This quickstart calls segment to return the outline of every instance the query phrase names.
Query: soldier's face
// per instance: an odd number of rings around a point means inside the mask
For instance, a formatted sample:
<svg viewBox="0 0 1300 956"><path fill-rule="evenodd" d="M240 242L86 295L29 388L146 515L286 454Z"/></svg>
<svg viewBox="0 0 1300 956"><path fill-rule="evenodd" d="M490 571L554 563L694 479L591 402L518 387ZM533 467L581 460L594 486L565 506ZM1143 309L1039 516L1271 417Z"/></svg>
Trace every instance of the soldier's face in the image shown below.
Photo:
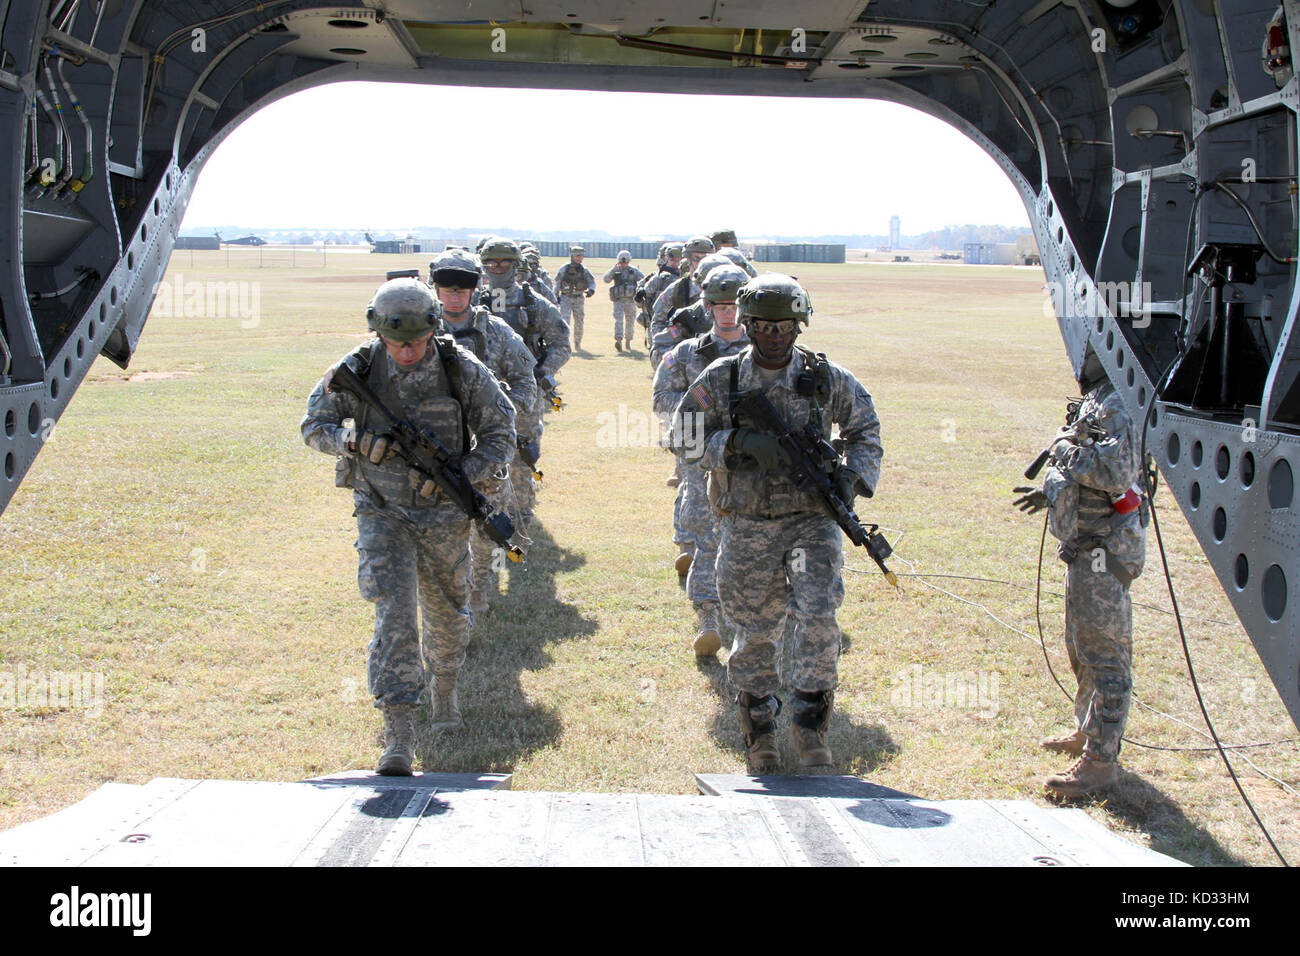
<svg viewBox="0 0 1300 956"><path fill-rule="evenodd" d="M710 307L710 313L715 328L721 332L730 332L738 329L738 313L736 303L732 302L714 302Z"/></svg>
<svg viewBox="0 0 1300 956"><path fill-rule="evenodd" d="M571 255L571 261L576 264L582 264L585 255L579 253L575 253Z"/></svg>
<svg viewBox="0 0 1300 956"><path fill-rule="evenodd" d="M473 290L468 288L449 287L440 285L435 287L437 297L443 307L444 315L453 319L458 320L468 312Z"/></svg>
<svg viewBox="0 0 1300 956"><path fill-rule="evenodd" d="M484 268L490 273L494 275L501 276L508 273L512 262L507 259L494 259L483 259Z"/></svg>
<svg viewBox="0 0 1300 956"><path fill-rule="evenodd" d="M705 253L693 253L695 252L689 254L689 259L691 271L693 272L695 268L705 256Z"/></svg>
<svg viewBox="0 0 1300 956"><path fill-rule="evenodd" d="M770 367L782 367L789 360L797 334L797 323L793 320L782 320L778 321L751 319L748 324L749 333L761 364Z"/></svg>
<svg viewBox="0 0 1300 956"><path fill-rule="evenodd" d="M403 368L410 368L416 365L424 358L432 338L432 331L429 335L412 341L402 342L386 338L382 339L389 355L397 365Z"/></svg>
<svg viewBox="0 0 1300 956"><path fill-rule="evenodd" d="M666 258L666 263L671 267L675 269L679 268L683 257L679 254L669 254Z"/></svg>

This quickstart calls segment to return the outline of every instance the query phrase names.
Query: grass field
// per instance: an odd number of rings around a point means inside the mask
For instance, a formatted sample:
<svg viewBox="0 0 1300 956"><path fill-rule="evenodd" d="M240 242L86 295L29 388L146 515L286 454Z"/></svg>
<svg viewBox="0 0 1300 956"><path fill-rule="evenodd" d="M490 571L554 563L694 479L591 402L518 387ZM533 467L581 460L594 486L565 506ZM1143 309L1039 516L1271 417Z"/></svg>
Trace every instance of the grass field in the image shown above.
<svg viewBox="0 0 1300 956"><path fill-rule="evenodd" d="M346 255L281 257L254 251L177 253L165 282L256 283L258 314L185 315L180 302L151 318L129 371L98 361L0 521L0 673L99 673L104 679L102 710L29 700L0 709L0 828L68 806L108 780L142 783L156 776L289 780L375 763L380 719L365 693L364 654L374 616L357 592L350 495L332 487L332 461L302 445L298 429L307 395L325 369L365 336L363 309L385 269L425 265L427 257ZM967 577L906 578L896 594L863 555L851 553L840 621L847 638L830 741L840 770L928 798L1044 799L1041 778L1066 764L1035 747L1038 737L1067 729L1069 705L1046 672L1035 626L1034 578L1042 524L1009 508L1009 488L1059 423L1074 386L1054 320L1043 316L1040 269L854 263L788 266L808 287L816 312L803 341L852 369L872 394L882 421L885 460L877 497L858 509L896 541L895 571ZM694 619L672 573L670 459L636 432L622 448L598 441L601 416L648 412L650 371L645 353L615 354L604 292L589 300L585 344L560 375L567 409L549 416L542 463L546 476L527 567L511 572L491 616L476 630L461 684L466 730L431 741L421 756L424 769L513 771L516 789L691 793L693 772L742 772L743 755L721 664L697 665L689 648ZM1275 782L1236 760L1245 787L1285 854L1300 860L1300 756L1295 729L1171 498L1157 498L1197 673L1224 742L1293 741L1246 752ZM1121 785L1104 801L1083 804L1091 815L1142 844L1194 864L1276 863L1214 753L1125 747ZM1172 618L1158 609L1135 608L1135 694L1129 737L1163 747L1207 747ZM1049 542L1042 617L1055 670L1073 690L1061 642L1061 572ZM1134 601L1164 609L1169 603L1153 536L1146 573L1134 584ZM586 263L599 277L612 262Z"/></svg>

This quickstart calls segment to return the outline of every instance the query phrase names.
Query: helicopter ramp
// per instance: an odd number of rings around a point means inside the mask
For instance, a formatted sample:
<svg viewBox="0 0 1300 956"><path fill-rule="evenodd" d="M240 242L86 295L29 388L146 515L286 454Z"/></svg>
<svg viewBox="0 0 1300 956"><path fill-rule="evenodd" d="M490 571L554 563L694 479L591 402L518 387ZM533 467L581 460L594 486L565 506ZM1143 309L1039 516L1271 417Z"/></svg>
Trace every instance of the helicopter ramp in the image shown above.
<svg viewBox="0 0 1300 956"><path fill-rule="evenodd" d="M532 792L510 790L509 775L427 773L398 779L356 771L297 783L157 778L144 785L108 783L71 808L0 833L0 866L564 866L568 865L635 866L1168 866L1179 862L1116 836L1079 809L1042 807L1024 800L925 800L850 777L765 777L697 775L701 795Z"/></svg>

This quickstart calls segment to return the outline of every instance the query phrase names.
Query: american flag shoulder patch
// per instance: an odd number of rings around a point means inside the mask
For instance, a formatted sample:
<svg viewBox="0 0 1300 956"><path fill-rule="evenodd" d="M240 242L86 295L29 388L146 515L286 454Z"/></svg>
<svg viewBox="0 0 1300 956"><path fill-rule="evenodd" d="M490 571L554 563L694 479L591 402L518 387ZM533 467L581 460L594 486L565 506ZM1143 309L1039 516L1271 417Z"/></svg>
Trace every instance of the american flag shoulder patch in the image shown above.
<svg viewBox="0 0 1300 956"><path fill-rule="evenodd" d="M663 364L670 368L677 364L673 353L669 353L663 357Z"/></svg>
<svg viewBox="0 0 1300 956"><path fill-rule="evenodd" d="M706 410L712 407L713 401L706 389L701 385L692 388L692 394L699 408Z"/></svg>
<svg viewBox="0 0 1300 956"><path fill-rule="evenodd" d="M680 338L682 334L682 330L680 326L674 324L674 325L669 326L669 331L673 338Z"/></svg>

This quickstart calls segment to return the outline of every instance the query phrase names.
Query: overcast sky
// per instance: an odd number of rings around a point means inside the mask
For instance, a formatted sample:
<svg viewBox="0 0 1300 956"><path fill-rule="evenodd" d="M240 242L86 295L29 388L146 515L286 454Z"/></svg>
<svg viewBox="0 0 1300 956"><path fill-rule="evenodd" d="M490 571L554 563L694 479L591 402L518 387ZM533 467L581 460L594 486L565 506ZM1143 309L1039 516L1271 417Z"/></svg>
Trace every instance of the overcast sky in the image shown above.
<svg viewBox="0 0 1300 956"><path fill-rule="evenodd" d="M900 215L904 235L965 223L1028 225L1025 209L1007 177L981 149L948 125L910 108L876 101L431 87L400 84L340 83L304 91L274 103L247 120L214 153L199 179L182 227L187 231L225 223L263 229L285 228L398 230L421 225L512 227L519 230L596 229L629 236L679 235L729 225L745 236L888 232L889 216Z"/></svg>

